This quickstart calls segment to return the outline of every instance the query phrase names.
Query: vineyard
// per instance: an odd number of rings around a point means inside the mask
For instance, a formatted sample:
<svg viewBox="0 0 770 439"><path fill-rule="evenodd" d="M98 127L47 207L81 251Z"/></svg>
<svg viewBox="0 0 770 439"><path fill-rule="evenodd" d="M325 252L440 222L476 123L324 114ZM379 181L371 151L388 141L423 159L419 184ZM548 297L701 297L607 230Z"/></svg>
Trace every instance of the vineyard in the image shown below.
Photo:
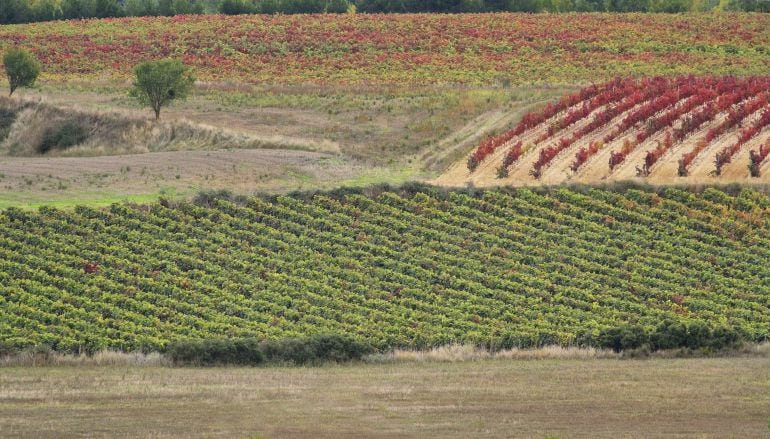
<svg viewBox="0 0 770 439"><path fill-rule="evenodd" d="M126 80L138 61L173 56L190 65L201 81L291 84L394 84L414 85L463 83L468 84L571 84L607 80L619 75L642 76L688 74L765 75L770 67L770 15L766 14L497 14L431 14L256 16L186 16L64 21L0 27L0 52L14 45L31 50L42 62L45 81Z"/></svg>
<svg viewBox="0 0 770 439"><path fill-rule="evenodd" d="M0 218L0 345L10 349L45 343L61 351L106 348L155 350L172 340L188 338L247 337L273 338L335 332L366 341L377 347L442 345L453 341L486 344L505 339L511 345L575 344L605 329L628 323L649 327L667 320L733 328L752 341L770 337L770 197L748 188L733 196L712 188L698 194L677 188L656 192L640 189L559 189L548 192L519 189L447 193L426 185L368 194L350 191L311 195L242 198L209 196L175 205L163 200L151 205L116 204L107 209L80 207L67 211L44 206L37 211L6 209Z"/></svg>
<svg viewBox="0 0 770 439"><path fill-rule="evenodd" d="M769 181L770 161L766 160L770 149L770 76L750 77L683 76L674 78L654 77L639 79L619 78L600 85L591 85L547 105L539 111L525 115L514 128L485 140L470 154L465 162L457 164L436 181L440 184L455 185L466 183L485 185L557 184L567 181L594 183L608 180L645 179L655 183L693 183L711 179L715 181Z"/></svg>

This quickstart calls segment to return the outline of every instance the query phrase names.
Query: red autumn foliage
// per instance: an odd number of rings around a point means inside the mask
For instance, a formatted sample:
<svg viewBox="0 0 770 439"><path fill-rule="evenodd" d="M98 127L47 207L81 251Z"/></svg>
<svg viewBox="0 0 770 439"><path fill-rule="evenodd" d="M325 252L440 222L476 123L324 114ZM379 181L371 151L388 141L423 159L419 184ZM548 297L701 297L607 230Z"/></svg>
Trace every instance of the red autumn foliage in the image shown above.
<svg viewBox="0 0 770 439"><path fill-rule="evenodd" d="M99 272L99 265L96 263L91 262L87 262L83 264L83 269L86 274L94 274Z"/></svg>
<svg viewBox="0 0 770 439"><path fill-rule="evenodd" d="M714 174L718 176L721 174L723 167L731 162L733 157L734 157L745 143L752 139L760 133L764 127L770 125L770 109L765 109L760 116L761 117L750 126L743 129L740 133L737 141L731 145L718 152L715 157L715 167Z"/></svg>

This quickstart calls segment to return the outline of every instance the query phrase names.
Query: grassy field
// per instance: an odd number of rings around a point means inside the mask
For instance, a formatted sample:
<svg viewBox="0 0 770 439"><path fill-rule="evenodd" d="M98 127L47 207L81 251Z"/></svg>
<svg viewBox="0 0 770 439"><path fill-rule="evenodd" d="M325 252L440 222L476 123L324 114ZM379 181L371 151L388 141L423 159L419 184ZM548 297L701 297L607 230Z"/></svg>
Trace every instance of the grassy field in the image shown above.
<svg viewBox="0 0 770 439"><path fill-rule="evenodd" d="M484 136L509 128L522 114L571 89L566 87L461 88L252 86L241 84L202 84L191 98L165 110L160 124L151 123L149 113L127 97L124 83L63 84L43 83L38 89L21 92L23 103L0 99L0 109L24 106L4 135L0 130L0 175L0 207L34 207L46 204L65 206L78 204L103 205L122 200L141 202L163 197L188 197L202 189L228 189L244 193L278 193L293 190L387 183L393 184L432 178L472 149ZM41 155L34 152L34 146L47 130L55 129L70 120L83 125L90 136L82 145Z"/></svg>
<svg viewBox="0 0 770 439"><path fill-rule="evenodd" d="M303 437L328 438L389 437L443 438L448 437L606 438L630 437L723 438L765 438L769 436L770 358L717 358L713 359L585 360L548 360L532 361L488 360L475 362L370 364L313 368L189 369L144 367L0 368L0 435L11 437L47 438L74 437L197 437L258 438Z"/></svg>
<svg viewBox="0 0 770 439"><path fill-rule="evenodd" d="M172 199L190 197L202 190L227 189L243 193L275 192L377 183L398 184L422 174L420 170L412 168L397 170L382 166L367 165L359 160L323 153L276 149L233 149L206 151L171 151L115 156L42 158L38 157L8 157L0 161L0 209L14 206L29 208L44 206L69 207L80 204L97 206L126 201L138 203L149 203L163 197Z"/></svg>

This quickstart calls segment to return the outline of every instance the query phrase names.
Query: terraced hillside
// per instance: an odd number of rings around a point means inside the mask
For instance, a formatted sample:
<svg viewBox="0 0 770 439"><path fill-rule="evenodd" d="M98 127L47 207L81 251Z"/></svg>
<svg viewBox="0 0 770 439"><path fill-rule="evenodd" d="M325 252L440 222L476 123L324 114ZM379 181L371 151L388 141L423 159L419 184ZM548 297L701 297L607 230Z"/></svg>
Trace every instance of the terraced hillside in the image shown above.
<svg viewBox="0 0 770 439"><path fill-rule="evenodd" d="M135 205L59 210L48 207L33 211L9 209L0 214L0 347L15 348L45 343L59 350L100 349L158 349L172 339L253 336L272 338L330 332L349 334L380 347L436 345L455 341L512 345L571 344L590 340L603 330L628 323L651 327L663 321L700 322L712 328L730 328L755 341L770 337L770 197L748 188L734 196L710 188L699 195L675 188L656 193L644 190L560 189L545 193L524 189L447 193L428 186L394 191L252 198L199 197L196 203Z"/></svg>
<svg viewBox="0 0 770 439"><path fill-rule="evenodd" d="M399 84L412 85L464 83L469 84L571 84L610 79L617 75L734 74L739 75L766 74L770 65L770 14L561 14L495 13L491 14L375 14L253 15L235 16L213 15L64 21L0 27L0 53L17 44L29 49L41 59L45 81L127 80L135 64L148 58L179 57L193 68L197 78L204 81L285 84Z"/></svg>
<svg viewBox="0 0 770 439"><path fill-rule="evenodd" d="M770 77L687 77L673 78L618 79L599 85L592 85L548 105L540 111L528 114L511 130L485 140L463 162L455 164L435 182L444 185L462 185L471 183L478 186L557 184L565 182L593 183L611 180L642 179L653 183L746 182L770 181L770 84Z"/></svg>

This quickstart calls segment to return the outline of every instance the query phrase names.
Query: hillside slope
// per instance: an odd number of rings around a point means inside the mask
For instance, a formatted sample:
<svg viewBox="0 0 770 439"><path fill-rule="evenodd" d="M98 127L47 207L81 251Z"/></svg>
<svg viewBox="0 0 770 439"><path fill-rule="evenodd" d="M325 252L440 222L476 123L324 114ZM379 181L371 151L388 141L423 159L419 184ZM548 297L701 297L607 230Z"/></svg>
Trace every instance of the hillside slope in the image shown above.
<svg viewBox="0 0 770 439"><path fill-rule="evenodd" d="M359 83L378 84L489 84L494 82L516 84L571 84L610 79L616 75L733 74L739 75L766 74L770 65L770 14L412 14L197 16L157 17L69 21L0 27L0 51L21 43L43 61L45 80L62 81L110 78L124 80L139 61L174 56L191 65L199 80L260 83L321 84Z"/></svg>
<svg viewBox="0 0 770 439"><path fill-rule="evenodd" d="M485 140L463 160L456 163L435 180L436 184L451 186L550 185L568 182L591 183L637 179L656 184L724 183L729 182L755 183L770 181L770 175L762 171L768 166L770 150L770 77L686 77L671 78L616 79L607 83L589 86L549 104L542 110L526 114L514 128Z"/></svg>
<svg viewBox="0 0 770 439"><path fill-rule="evenodd" d="M200 197L195 204L114 205L108 209L81 207L69 212L45 207L36 212L8 209L0 217L0 346L19 347L45 343L59 350L98 349L156 349L177 338L258 336L270 338L332 332L353 335L379 347L436 345L457 341L489 344L503 340L512 345L570 344L625 322L651 326L667 319L738 329L753 341L770 336L770 239L770 197L747 188L735 197L711 188L699 195L673 188L657 193L641 190L563 189L538 193L528 189L446 193L427 186L393 192L312 195L233 199Z"/></svg>

